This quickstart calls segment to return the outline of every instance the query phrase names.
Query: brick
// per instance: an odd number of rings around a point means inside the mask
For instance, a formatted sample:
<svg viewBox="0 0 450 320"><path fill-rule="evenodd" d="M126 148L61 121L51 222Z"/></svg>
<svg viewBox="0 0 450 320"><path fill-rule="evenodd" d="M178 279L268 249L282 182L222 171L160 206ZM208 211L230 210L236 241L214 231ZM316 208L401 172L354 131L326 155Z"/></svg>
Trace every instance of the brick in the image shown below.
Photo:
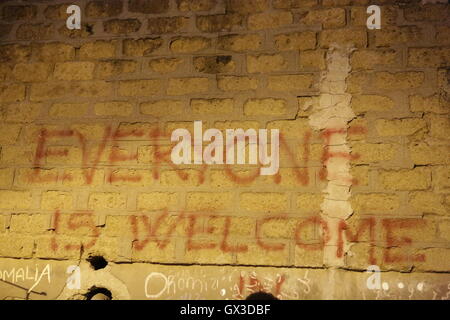
<svg viewBox="0 0 450 320"><path fill-rule="evenodd" d="M233 61L232 56L204 56L202 57L194 57L193 63L195 69L199 72L212 74L232 72L236 69L236 63Z"/></svg>
<svg viewBox="0 0 450 320"><path fill-rule="evenodd" d="M423 214L428 213L436 214L441 215L446 215L448 210L443 203L443 196L432 192L415 192L411 194L408 202L411 206L413 208Z"/></svg>
<svg viewBox="0 0 450 320"><path fill-rule="evenodd" d="M367 6L356 6L351 8L350 15L350 23L354 26L366 26L368 17L367 10ZM388 25L395 25L398 15L397 8L394 6L379 6L381 10L381 27L383 28Z"/></svg>
<svg viewBox="0 0 450 320"><path fill-rule="evenodd" d="M287 63L282 55L278 54L272 55L263 55L253 56L251 55L247 56L247 69L249 73L267 73L276 71L280 71L286 69Z"/></svg>
<svg viewBox="0 0 450 320"><path fill-rule="evenodd" d="M74 203L73 197L70 193L66 192L56 191L48 191L43 193L41 203L41 209L48 210L67 210L73 208L73 201Z"/></svg>
<svg viewBox="0 0 450 320"><path fill-rule="evenodd" d="M185 263L192 263L215 264L226 264L226 265L230 264L235 263L235 259L232 252L225 252L217 246L213 248L203 248L200 250L188 250L186 251L182 261ZM201 242L199 240L194 242L200 245L207 245L212 243L214 246L214 242L210 241L205 241Z"/></svg>
<svg viewBox="0 0 450 320"><path fill-rule="evenodd" d="M70 5L71 4L59 4L57 5L51 5L46 7L43 13L46 19L51 20L65 20L68 18L67 9Z"/></svg>
<svg viewBox="0 0 450 320"><path fill-rule="evenodd" d="M13 25L11 24L6 24L0 23L0 39L4 38L8 38L9 37L12 30Z"/></svg>
<svg viewBox="0 0 450 320"><path fill-rule="evenodd" d="M178 197L176 193L158 192L149 193L139 194L137 200L137 206L138 210L154 211L155 210L175 210L178 205Z"/></svg>
<svg viewBox="0 0 450 320"><path fill-rule="evenodd" d="M10 231L16 233L29 234L41 234L45 233L48 229L50 225L50 215L42 214L34 214L30 215L26 214L15 214L11 216L10 225Z"/></svg>
<svg viewBox="0 0 450 320"><path fill-rule="evenodd" d="M132 230L132 226L130 216L126 215L108 215L105 219L104 235L108 236L109 237L119 237L124 236L124 230ZM130 235L131 237L131 233L130 231Z"/></svg>
<svg viewBox="0 0 450 320"><path fill-rule="evenodd" d="M287 104L285 100L281 99L265 98L267 99L251 99L245 102L244 107L244 113L246 116L263 115L267 115L265 116L271 115L278 116L286 114L287 108Z"/></svg>
<svg viewBox="0 0 450 320"><path fill-rule="evenodd" d="M344 28L346 29L331 29L323 30L320 34L320 46L323 48L328 48L333 44L338 43L342 45L346 44L349 45L353 45L359 48L365 48L367 45L367 33L366 29L350 29Z"/></svg>
<svg viewBox="0 0 450 320"><path fill-rule="evenodd" d="M247 34L245 35L233 35L219 36L217 44L218 49L228 51L240 52L253 51L258 50L262 46L263 40L261 36L256 34Z"/></svg>
<svg viewBox="0 0 450 320"><path fill-rule="evenodd" d="M316 33L311 31L306 31L302 32L297 32L285 34L279 34L274 37L275 42L275 46L282 51L297 50L306 50L315 49L316 45Z"/></svg>
<svg viewBox="0 0 450 320"><path fill-rule="evenodd" d="M183 95L195 93L206 93L209 89L209 80L206 78L173 78L169 80L167 91L167 95Z"/></svg>
<svg viewBox="0 0 450 320"><path fill-rule="evenodd" d="M29 60L32 51L30 46L14 44L12 45L4 45L0 46L0 62L14 62L18 63L22 62L26 62Z"/></svg>
<svg viewBox="0 0 450 320"><path fill-rule="evenodd" d="M160 182L161 186L180 187L195 187L199 186L201 181L202 173L198 170L184 169L186 170L167 170L162 172L160 178ZM150 147L144 151L149 153L149 156L145 156L144 159L154 159L153 155L156 151ZM158 152L170 152L171 148L160 148Z"/></svg>
<svg viewBox="0 0 450 320"><path fill-rule="evenodd" d="M2 145L15 144L18 138L20 133L21 127L20 125L12 124L2 124L0 127L0 145Z"/></svg>
<svg viewBox="0 0 450 320"><path fill-rule="evenodd" d="M423 84L424 80L424 73L420 72L414 72L399 72L395 73L385 72L377 72L374 79L376 87L381 89L396 90L401 90L418 88Z"/></svg>
<svg viewBox="0 0 450 320"><path fill-rule="evenodd" d="M183 59L177 58L161 58L159 59L153 59L149 61L149 68L154 72L164 74L168 73L175 72L179 66L179 65L183 63Z"/></svg>
<svg viewBox="0 0 450 320"><path fill-rule="evenodd" d="M59 80L73 81L86 80L93 80L95 64L91 62L83 62L64 62L55 64L54 77Z"/></svg>
<svg viewBox="0 0 450 320"><path fill-rule="evenodd" d="M443 47L438 48L410 48L408 51L408 65L415 67L433 67L446 66L450 65L450 48L441 48Z"/></svg>
<svg viewBox="0 0 450 320"><path fill-rule="evenodd" d="M38 40L51 39L54 35L54 28L52 24L44 23L40 23L38 24L23 24L18 27L16 31L16 35L17 39L24 40Z"/></svg>
<svg viewBox="0 0 450 320"><path fill-rule="evenodd" d="M419 271L446 272L450 270L448 262L450 258L450 250L446 248L430 248L419 251L419 253L425 255L426 258L425 261L416 263L415 266L416 266L415 270Z"/></svg>
<svg viewBox="0 0 450 320"><path fill-rule="evenodd" d="M101 0L97 0L95 1L90 1L86 6L85 13L86 11L86 16L93 18L103 18L117 16L122 12L123 4L121 0L107 0L109 1Z"/></svg>
<svg viewBox="0 0 450 320"><path fill-rule="evenodd" d="M82 150L76 147L54 146L50 146L47 148L46 163L49 165L60 165L64 164L71 165L79 165L82 161L83 157L82 156Z"/></svg>
<svg viewBox="0 0 450 320"><path fill-rule="evenodd" d="M54 235L44 235L35 238L36 249L35 256L36 258L57 259L68 259L75 260L80 258L80 249L74 249L68 250L66 246L74 246L81 245L80 239L63 235L58 235L57 240L57 246L55 247L53 246L55 237Z"/></svg>
<svg viewBox="0 0 450 320"><path fill-rule="evenodd" d="M129 97L134 96L151 96L156 94L160 91L161 87L161 82L158 80L130 80L126 81L121 81L119 84L118 94L121 96L125 96Z"/></svg>
<svg viewBox="0 0 450 320"><path fill-rule="evenodd" d="M276 12L268 13L267 12L251 14L248 19L248 26L249 30L254 30L271 29L280 28L293 23L293 17L291 12L287 11L280 11Z"/></svg>
<svg viewBox="0 0 450 320"><path fill-rule="evenodd" d="M84 81L82 82L58 82L36 83L32 85L30 99L32 101L40 101L51 100L60 98L77 96L84 97L103 97L112 95L113 84L102 81Z"/></svg>
<svg viewBox="0 0 450 320"><path fill-rule="evenodd" d="M445 220L439 223L439 231L440 237L446 241L449 241L450 237L450 220Z"/></svg>
<svg viewBox="0 0 450 320"><path fill-rule="evenodd" d="M221 188L232 188L236 186L236 182L235 182L230 174L224 170L215 170L210 172L210 183L212 187ZM234 174L242 179L248 178L250 181L244 185L252 185L259 181L258 177L252 181L251 177L255 174L254 171L248 170L233 170Z"/></svg>
<svg viewBox="0 0 450 320"><path fill-rule="evenodd" d="M201 51L208 48L211 44L211 40L207 38L201 37L185 37L179 38L171 41L170 46L170 50L174 53L192 53L196 52Z"/></svg>
<svg viewBox="0 0 450 320"><path fill-rule="evenodd" d="M382 182L383 187L389 190L424 190L430 187L431 183L431 172L429 168L419 167L410 170L386 171L380 173L380 178Z"/></svg>
<svg viewBox="0 0 450 320"><path fill-rule="evenodd" d="M48 44L43 44L39 46L38 57L40 61L49 62L60 62L74 60L75 56L75 48L71 45L60 43L46 43ZM81 58L85 58L81 52L83 51L80 48L80 54Z"/></svg>
<svg viewBox="0 0 450 320"><path fill-rule="evenodd" d="M192 99L190 103L192 112L195 114L229 114L233 112L234 108L234 99Z"/></svg>
<svg viewBox="0 0 450 320"><path fill-rule="evenodd" d="M128 73L134 73L137 69L137 62L129 60L110 60L108 61L102 61L97 64L96 74L96 78L103 79Z"/></svg>
<svg viewBox="0 0 450 320"><path fill-rule="evenodd" d="M440 166L435 168L433 172L433 185L437 188L435 189L442 190L448 188L450 188L450 173L449 166ZM449 198L446 203L450 203L448 200L450 200Z"/></svg>
<svg viewBox="0 0 450 320"><path fill-rule="evenodd" d="M287 194L277 193L243 193L240 197L240 206L244 211L261 212L269 213L278 212L285 212L287 209L288 211L289 203Z"/></svg>
<svg viewBox="0 0 450 320"><path fill-rule="evenodd" d="M444 145L445 146L437 145L429 145L424 142L418 142L420 143L415 143L409 146L409 151L411 159L415 165L438 164L445 164L450 162L448 157L449 147Z"/></svg>
<svg viewBox="0 0 450 320"><path fill-rule="evenodd" d="M231 12L246 13L262 12L268 9L268 0L250 0L246 1L234 0L227 0L226 5L226 9Z"/></svg>
<svg viewBox="0 0 450 320"><path fill-rule="evenodd" d="M321 205L325 197L321 194L315 194L305 193L303 194L298 194L296 197L296 212L298 212L304 214L316 214L320 212L321 210Z"/></svg>
<svg viewBox="0 0 450 320"><path fill-rule="evenodd" d="M450 139L450 136L448 135L450 128L450 120L447 116L429 115L426 117L430 127L429 134L432 137L438 139L446 140Z"/></svg>
<svg viewBox="0 0 450 320"><path fill-rule="evenodd" d="M365 72L352 72L347 78L347 91L348 93L357 94L361 94L365 91L362 89L366 86L370 79L371 78L369 73Z"/></svg>
<svg viewBox="0 0 450 320"><path fill-rule="evenodd" d="M440 44L446 44L446 45L450 44L450 40L448 36L448 35L450 32L450 27L448 26L437 26L436 29L436 41Z"/></svg>
<svg viewBox="0 0 450 320"><path fill-rule="evenodd" d="M107 180L109 184L115 186L146 187L151 186L153 183L152 171L148 170L143 170L121 169L112 170L108 173Z"/></svg>
<svg viewBox="0 0 450 320"><path fill-rule="evenodd" d="M21 84L2 84L4 85L0 85L0 103L11 102L17 102L21 101L25 99L25 86Z"/></svg>
<svg viewBox="0 0 450 320"><path fill-rule="evenodd" d="M305 16L300 18L300 23L308 25L322 25L324 29L337 28L344 27L346 23L345 9L339 8L330 8L332 9L312 10L308 11Z"/></svg>
<svg viewBox="0 0 450 320"><path fill-rule="evenodd" d="M368 112L386 112L390 111L394 108L395 104L394 104L393 100L388 97L375 95L357 95L352 98L351 106L353 110L356 114L362 114Z"/></svg>
<svg viewBox="0 0 450 320"><path fill-rule="evenodd" d="M56 186L58 178L58 169L54 168L55 169L45 169L21 168L16 171L15 185L22 187L33 186L46 186L44 187Z"/></svg>
<svg viewBox="0 0 450 320"><path fill-rule="evenodd" d="M352 162L358 164L365 164L376 163L382 161L388 161L393 159L397 153L398 147L394 145L390 144L380 144L358 143L353 143L351 146L353 156L354 155L358 155L356 159L352 159Z"/></svg>
<svg viewBox="0 0 450 320"><path fill-rule="evenodd" d="M27 165L31 165L34 161L34 154L37 146L2 146L2 163L4 164L19 165L17 164Z"/></svg>
<svg viewBox="0 0 450 320"><path fill-rule="evenodd" d="M157 131L155 130L160 130L158 123L142 122L121 122L118 128L115 132L115 136L117 137L117 140L129 140L132 135L134 140L143 140L148 141L148 134Z"/></svg>
<svg viewBox="0 0 450 320"><path fill-rule="evenodd" d="M301 69L307 69L311 68L315 69L324 70L326 69L326 51L322 50L307 50L305 51L301 51L300 54L300 59L299 65Z"/></svg>
<svg viewBox="0 0 450 320"><path fill-rule="evenodd" d="M85 39L93 36L97 34L96 33L95 26L96 26L95 22L91 22L93 23L81 23L81 28L79 29L74 29L72 30L68 29L66 25L62 25L58 30L59 35L66 38L71 39Z"/></svg>
<svg viewBox="0 0 450 320"><path fill-rule="evenodd" d="M245 20L243 15L237 14L216 14L218 15L197 16L196 21L196 25L198 30L209 33L219 32L230 31L237 29L243 26Z"/></svg>
<svg viewBox="0 0 450 320"><path fill-rule="evenodd" d="M368 186L369 180L369 167L367 166L355 166L350 169L350 172L353 178L353 185L356 186Z"/></svg>
<svg viewBox="0 0 450 320"><path fill-rule="evenodd" d="M169 7L169 0L129 0L128 7L129 12L134 12L148 14L158 14L167 12Z"/></svg>
<svg viewBox="0 0 450 320"><path fill-rule="evenodd" d="M89 169L65 169L63 175L63 179L62 184L65 186L72 186L70 187L77 186L99 186L103 184L104 171L100 169L93 170ZM91 180L87 180L89 176L93 176Z"/></svg>
<svg viewBox="0 0 450 320"><path fill-rule="evenodd" d="M189 192L186 196L186 209L194 211L210 210L213 212L224 210L229 210L231 206L232 199L232 195L229 193L207 192Z"/></svg>
<svg viewBox="0 0 450 320"><path fill-rule="evenodd" d="M174 100L160 100L158 101L153 101L145 102L140 105L140 112L145 115L149 115L157 117L171 116L176 115L181 115L184 111L184 104L182 101Z"/></svg>
<svg viewBox="0 0 450 320"><path fill-rule="evenodd" d="M13 6L4 6L2 12L2 17L4 21L15 22L13 21L24 20L31 20L36 17L37 10L36 6L29 5L25 6L17 6L11 5Z"/></svg>
<svg viewBox="0 0 450 320"><path fill-rule="evenodd" d="M26 82L45 81L48 77L50 73L50 64L44 63L31 63L27 64L23 63L19 63L21 64L16 64L13 70L13 74L16 79L20 81Z"/></svg>
<svg viewBox="0 0 450 320"><path fill-rule="evenodd" d="M12 78L13 65L1 64L0 67L0 81L4 81L9 79Z"/></svg>
<svg viewBox="0 0 450 320"><path fill-rule="evenodd" d="M286 244L283 249L274 251L273 249L269 251L256 245L249 245L247 252L237 252L237 263L241 265L261 265L282 266L287 265L289 255L288 250L289 248ZM279 241L275 241L275 243L280 243ZM266 243L270 243L268 240Z"/></svg>
<svg viewBox="0 0 450 320"><path fill-rule="evenodd" d="M285 9L304 8L304 7L308 8L317 5L318 1L316 0L273 0L272 3L273 7L277 9Z"/></svg>
<svg viewBox="0 0 450 320"><path fill-rule="evenodd" d="M216 6L217 0L177 0L177 5L179 10L183 12L192 11L209 11L213 9Z"/></svg>
<svg viewBox="0 0 450 320"><path fill-rule="evenodd" d="M378 66L390 66L396 64L398 58L398 54L395 50L391 49L386 49L382 50L359 50L354 52L351 57L351 65L353 69L372 69Z"/></svg>
<svg viewBox="0 0 450 320"><path fill-rule="evenodd" d="M96 41L94 42L90 42L83 44L80 48L79 53L80 59L95 59L114 58L116 51L116 41Z"/></svg>
<svg viewBox="0 0 450 320"><path fill-rule="evenodd" d="M299 91L308 89L312 89L314 81L314 76L310 74L302 74L298 75L290 75L270 76L268 80L268 89L275 91Z"/></svg>
<svg viewBox="0 0 450 320"><path fill-rule="evenodd" d="M218 87L220 90L227 91L238 91L253 90L257 89L258 85L258 80L255 78L248 77L228 76L218 77Z"/></svg>
<svg viewBox="0 0 450 320"><path fill-rule="evenodd" d="M141 27L141 22L137 19L113 19L111 20L105 21L103 24L104 30L107 34L108 33L116 35L126 35L128 34L138 32Z"/></svg>
<svg viewBox="0 0 450 320"><path fill-rule="evenodd" d="M150 18L148 21L148 26L147 30L151 33L154 34L177 33L181 31L187 27L189 22L189 17L159 17L157 18Z"/></svg>
<svg viewBox="0 0 450 320"><path fill-rule="evenodd" d="M10 234L0 235L0 256L5 257L27 258L31 258L33 254L34 245L34 241L33 237L26 235L17 234L13 234L9 233Z"/></svg>
<svg viewBox="0 0 450 320"><path fill-rule="evenodd" d="M288 138L293 138L298 139L298 137L303 137L307 133L311 131L311 128L307 119L301 118L293 120L282 120L272 121L267 124L267 129L280 129L280 134Z"/></svg>
<svg viewBox="0 0 450 320"><path fill-rule="evenodd" d="M132 114L133 110L133 106L132 104L128 102L117 101L115 102L108 102L96 103L94 106L94 111L96 115L101 116L129 116Z"/></svg>
<svg viewBox="0 0 450 320"><path fill-rule="evenodd" d="M318 250L310 250L302 248L296 245L295 249L294 264L295 266L306 267L322 267L324 264L323 260L324 260L323 254L324 254L322 251Z"/></svg>
<svg viewBox="0 0 450 320"><path fill-rule="evenodd" d="M295 236L295 230L298 224L302 221L298 219L284 218L270 217L259 221L258 226L258 234L260 238L268 238L289 239L293 239Z"/></svg>
<svg viewBox="0 0 450 320"><path fill-rule="evenodd" d="M381 214L392 213L396 211L400 206L400 200L397 195L389 194L382 194L372 193L370 194L360 194L354 195L351 199L351 205L354 211L358 214L372 214L376 213Z"/></svg>
<svg viewBox="0 0 450 320"><path fill-rule="evenodd" d="M426 7L420 6L414 5L416 6L409 6L404 9L404 16L407 21L444 21L449 19L450 13L448 5L444 4L434 4L432 5L426 5Z"/></svg>
<svg viewBox="0 0 450 320"><path fill-rule="evenodd" d="M415 118L406 118L404 119L400 119L388 120L380 119L375 122L375 126L377 131L380 136L406 136L411 135L422 129L426 127L426 123L423 119Z"/></svg>
<svg viewBox="0 0 450 320"><path fill-rule="evenodd" d="M104 193L99 192L95 193L91 193L89 197L89 204L88 202L89 209L95 209L93 210L102 209L125 209L126 205L126 195L119 193Z"/></svg>
<svg viewBox="0 0 450 320"><path fill-rule="evenodd" d="M172 263L175 259L175 246L173 242L169 242L163 249L155 242L150 242L141 250L136 250L134 247L132 250L131 260L134 262L146 262L167 263Z"/></svg>
<svg viewBox="0 0 450 320"><path fill-rule="evenodd" d="M256 228L256 222L254 218L243 217L227 216L210 216L205 223L205 229L210 231L211 235L222 236L224 232L228 222L228 231L230 236L254 236Z"/></svg>
<svg viewBox="0 0 450 320"><path fill-rule="evenodd" d="M70 103L56 103L51 106L49 110L49 116L53 118L74 118L81 117L85 116L89 108L89 104L86 103L82 104L78 103L74 104Z"/></svg>
<svg viewBox="0 0 450 320"><path fill-rule="evenodd" d="M128 39L124 40L123 45L123 51L124 55L129 56L138 56L136 57L148 56L150 55L162 46L163 42L161 38L145 38L141 39Z"/></svg>
<svg viewBox="0 0 450 320"><path fill-rule="evenodd" d="M6 189L10 188L13 182L14 176L14 169L12 168L0 168L0 188L5 189Z"/></svg>
<svg viewBox="0 0 450 320"><path fill-rule="evenodd" d="M27 123L31 122L37 119L40 115L41 111L43 107L42 104L34 103L24 102L22 103L14 104L10 104L1 108L3 114L3 118L6 122Z"/></svg>
<svg viewBox="0 0 450 320"><path fill-rule="evenodd" d="M401 26L399 27L395 26L389 27L384 27L375 34L375 47L388 47L397 44L401 44L410 42L413 43L419 42L423 36L423 31L419 27L415 26Z"/></svg>
<svg viewBox="0 0 450 320"><path fill-rule="evenodd" d="M429 112L439 114L445 114L449 112L450 108L448 108L448 102L445 96L436 94L436 95L427 96L423 96L415 95L409 97L410 111L413 112Z"/></svg>
<svg viewBox="0 0 450 320"><path fill-rule="evenodd" d="M32 201L32 196L31 192L27 191L16 191L4 190L0 190L0 209L30 209Z"/></svg>

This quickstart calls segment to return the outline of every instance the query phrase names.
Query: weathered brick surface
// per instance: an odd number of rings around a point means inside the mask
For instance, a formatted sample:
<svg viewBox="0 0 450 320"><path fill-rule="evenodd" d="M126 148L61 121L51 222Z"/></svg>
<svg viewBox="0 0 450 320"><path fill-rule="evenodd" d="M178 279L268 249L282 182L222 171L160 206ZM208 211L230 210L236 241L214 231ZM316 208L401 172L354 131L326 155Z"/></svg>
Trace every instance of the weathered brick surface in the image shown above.
<svg viewBox="0 0 450 320"><path fill-rule="evenodd" d="M244 299L255 287L274 293L279 299L448 298L450 181L449 142L450 137L449 4L423 4L419 1L312 0L81 0L82 30L68 30L66 25L68 1L11 0L0 3L0 281L14 267L16 284L28 289L33 285L20 280L19 266L52 265L51 289L41 281L35 290L48 292L47 298L78 298L98 284L112 289L113 297L150 298L144 294L157 289L160 280L167 279L167 290L157 297L166 299L193 298ZM194 120L202 120L202 130L219 129L226 143L226 129L256 130L259 139L268 130L268 150L247 142L243 146L248 161L248 152L257 146L257 164L173 164L170 154L178 141L171 141L173 130L186 128L185 141L194 141ZM272 155L271 129L279 129L279 170L273 175L261 176L264 160ZM83 267L83 289L68 293L63 288L68 264ZM365 285L368 265L379 265L389 290L369 290ZM382 17L381 30L367 30L367 7L371 4L380 5ZM232 146L212 150L206 140L201 149L190 146L191 159L207 151L225 159ZM99 254L110 262L104 270L93 271L85 259ZM17 296L0 290L0 298ZM210 138L220 146L220 135ZM151 271L153 278L142 288Z"/></svg>

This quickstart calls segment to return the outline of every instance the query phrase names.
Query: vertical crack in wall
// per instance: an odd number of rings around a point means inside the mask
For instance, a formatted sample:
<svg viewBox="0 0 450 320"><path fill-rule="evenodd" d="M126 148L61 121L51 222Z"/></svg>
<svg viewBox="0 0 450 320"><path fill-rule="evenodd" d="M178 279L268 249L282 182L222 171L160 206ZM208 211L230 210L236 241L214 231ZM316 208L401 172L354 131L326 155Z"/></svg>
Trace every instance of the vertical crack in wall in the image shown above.
<svg viewBox="0 0 450 320"><path fill-rule="evenodd" d="M349 56L354 49L349 47L336 46L331 47L327 54L327 69L322 75L320 85L320 96L318 102L314 107L313 112L309 118L310 125L316 130L321 131L325 144L327 156L324 163L328 183L324 191L324 200L321 206L321 218L328 224L328 229L323 231L324 245L324 264L332 268L344 265L344 257L337 257L336 252L338 242L339 222L350 217L353 212L349 199L351 195L352 176L350 172L350 148L347 142L347 132L349 122L356 117L351 107L352 95L346 92L346 80L351 70L349 62ZM334 270L331 270L329 280L329 290L324 291L324 299L332 299L334 295Z"/></svg>

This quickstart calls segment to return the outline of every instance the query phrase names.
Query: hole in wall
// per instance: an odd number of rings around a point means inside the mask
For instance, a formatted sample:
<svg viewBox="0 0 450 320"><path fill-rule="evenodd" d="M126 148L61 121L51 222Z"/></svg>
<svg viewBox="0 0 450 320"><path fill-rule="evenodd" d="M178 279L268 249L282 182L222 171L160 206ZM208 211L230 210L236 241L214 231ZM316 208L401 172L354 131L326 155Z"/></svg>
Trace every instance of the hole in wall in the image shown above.
<svg viewBox="0 0 450 320"><path fill-rule="evenodd" d="M88 292L85 294L84 295L87 301L88 300L112 300L112 295L110 291L108 289L94 286L95 287L90 288Z"/></svg>
<svg viewBox="0 0 450 320"><path fill-rule="evenodd" d="M91 267L95 270L97 270L105 268L108 264L108 262L101 256L93 256L86 259L91 265Z"/></svg>

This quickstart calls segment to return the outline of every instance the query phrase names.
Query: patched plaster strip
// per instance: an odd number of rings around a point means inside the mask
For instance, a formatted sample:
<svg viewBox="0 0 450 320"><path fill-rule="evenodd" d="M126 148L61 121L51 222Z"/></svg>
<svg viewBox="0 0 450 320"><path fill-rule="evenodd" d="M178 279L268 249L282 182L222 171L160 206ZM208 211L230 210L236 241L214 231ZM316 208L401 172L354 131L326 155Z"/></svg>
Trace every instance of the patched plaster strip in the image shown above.
<svg viewBox="0 0 450 320"><path fill-rule="evenodd" d="M327 70L322 75L320 86L320 96L317 103L313 108L313 112L309 118L309 124L316 130L329 134L326 144L329 154L342 156L330 156L324 164L327 170L328 185L324 190L324 200L321 206L321 217L328 223L330 235L328 243L337 244L337 225L341 219L347 219L353 212L349 199L351 195L352 176L350 172L350 148L347 141L347 135L348 123L356 117L351 107L352 94L347 93L346 80L351 70L349 59L351 53L354 49L350 47L343 47L335 45L328 50L327 57ZM343 266L343 257L336 257L336 246L324 246L324 263L329 266Z"/></svg>

